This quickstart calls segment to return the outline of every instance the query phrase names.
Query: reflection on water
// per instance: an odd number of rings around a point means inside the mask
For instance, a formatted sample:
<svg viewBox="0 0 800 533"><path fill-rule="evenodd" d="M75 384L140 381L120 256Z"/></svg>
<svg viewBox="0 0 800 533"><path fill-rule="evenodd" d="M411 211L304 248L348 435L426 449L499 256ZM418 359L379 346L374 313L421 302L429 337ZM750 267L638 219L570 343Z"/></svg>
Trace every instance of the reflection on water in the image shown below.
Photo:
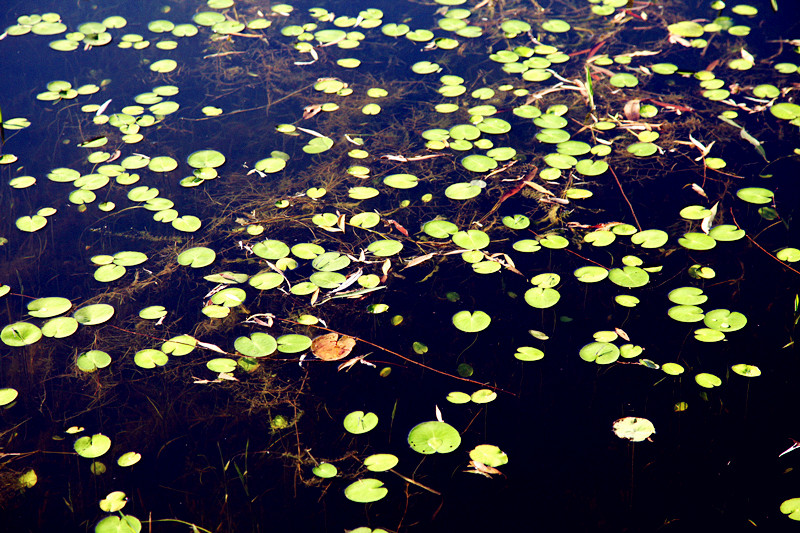
<svg viewBox="0 0 800 533"><path fill-rule="evenodd" d="M2 521L14 530L197 531L485 530L530 523L573 530L696 530L704 526L788 528L795 497L793 466L791 412L796 359L798 233L793 223L797 197L796 10L784 2L703 6L693 13L680 3L572 2L557 7L521 2L446 2L376 6L340 2L263 5L240 0L108 6L16 3L4 10L0 99L3 120L1 264L2 320L0 465ZM625 417L633 440L615 435L612 424Z"/></svg>

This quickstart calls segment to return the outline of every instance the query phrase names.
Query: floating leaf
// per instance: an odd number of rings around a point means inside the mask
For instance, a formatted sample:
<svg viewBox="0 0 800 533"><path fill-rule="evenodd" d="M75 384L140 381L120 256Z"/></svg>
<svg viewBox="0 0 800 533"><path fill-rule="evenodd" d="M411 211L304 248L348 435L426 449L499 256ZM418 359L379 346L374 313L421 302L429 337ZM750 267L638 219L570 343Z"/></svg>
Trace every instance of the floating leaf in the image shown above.
<svg viewBox="0 0 800 533"><path fill-rule="evenodd" d="M362 434L370 431L376 427L378 423L378 416L371 412L365 413L362 411L354 411L345 416L344 421L343 420L344 428L349 432L355 434Z"/></svg>
<svg viewBox="0 0 800 533"><path fill-rule="evenodd" d="M364 459L364 466L369 470L375 472L381 472L389 470L393 468L398 464L399 460L395 455L389 454L373 454Z"/></svg>
<svg viewBox="0 0 800 533"><path fill-rule="evenodd" d="M383 482L379 480L370 478L366 478L357 480L345 488L344 494L347 499L357 503L369 503L381 500L388 494L388 489L385 488Z"/></svg>
<svg viewBox="0 0 800 533"><path fill-rule="evenodd" d="M321 478L332 478L336 476L338 472L336 467L329 463L321 463L312 469L312 471L315 475Z"/></svg>
<svg viewBox="0 0 800 533"><path fill-rule="evenodd" d="M478 310L472 313L465 310L457 313L452 317L452 321L455 327L460 330L469 333L474 333L482 331L490 325L492 319L485 312Z"/></svg>
<svg viewBox="0 0 800 533"><path fill-rule="evenodd" d="M408 442L412 449L422 454L445 453L451 452L458 448L461 442L461 437L456 429L452 426L444 422L436 421L430 421L421 423L412 428L408 436Z"/></svg>
<svg viewBox="0 0 800 533"><path fill-rule="evenodd" d="M333 332L314 338L311 345L311 352L318 358L327 361L332 361L339 360L349 355L357 342L354 338L347 336L343 336L340 338L338 333Z"/></svg>
<svg viewBox="0 0 800 533"><path fill-rule="evenodd" d="M655 431L654 425L647 419L639 417L625 417L617 420L613 423L613 430L616 436L634 442L640 442L649 438Z"/></svg>
<svg viewBox="0 0 800 533"><path fill-rule="evenodd" d="M74 444L74 449L81 457L93 459L103 455L111 448L111 438L99 433L94 435L81 437Z"/></svg>

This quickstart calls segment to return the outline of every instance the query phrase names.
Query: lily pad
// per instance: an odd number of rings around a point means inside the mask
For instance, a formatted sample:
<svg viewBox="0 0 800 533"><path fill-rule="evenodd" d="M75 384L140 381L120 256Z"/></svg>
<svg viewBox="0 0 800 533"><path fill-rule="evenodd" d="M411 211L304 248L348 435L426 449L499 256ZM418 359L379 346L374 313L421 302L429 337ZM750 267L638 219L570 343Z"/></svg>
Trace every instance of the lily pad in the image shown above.
<svg viewBox="0 0 800 533"><path fill-rule="evenodd" d="M654 425L647 419L639 417L625 417L617 420L613 423L613 430L616 436L634 442L640 442L649 438L655 431Z"/></svg>
<svg viewBox="0 0 800 533"><path fill-rule="evenodd" d="M460 330L469 333L474 333L482 331L490 325L492 319L485 312L478 310L472 313L465 310L457 313L452 317L452 321L455 327Z"/></svg>
<svg viewBox="0 0 800 533"><path fill-rule="evenodd" d="M412 428L408 436L408 442L412 449L422 454L445 453L449 453L458 448L461 442L461 437L458 431L452 426L444 422L436 421L430 421L421 423Z"/></svg>
<svg viewBox="0 0 800 533"><path fill-rule="evenodd" d="M74 444L74 449L81 457L93 459L104 455L111 448L111 438L99 433L91 436L80 437Z"/></svg>
<svg viewBox="0 0 800 533"><path fill-rule="evenodd" d="M369 503L381 500L388 494L388 489L385 488L383 482L377 479L367 478L357 480L345 488L344 494L347 499L357 503Z"/></svg>

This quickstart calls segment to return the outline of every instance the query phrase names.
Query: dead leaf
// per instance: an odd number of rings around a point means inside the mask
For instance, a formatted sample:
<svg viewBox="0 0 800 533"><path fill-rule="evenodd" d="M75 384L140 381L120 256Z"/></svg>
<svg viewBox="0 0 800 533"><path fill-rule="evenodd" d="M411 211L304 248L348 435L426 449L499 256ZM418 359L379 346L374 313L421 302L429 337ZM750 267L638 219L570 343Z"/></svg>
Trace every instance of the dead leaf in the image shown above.
<svg viewBox="0 0 800 533"><path fill-rule="evenodd" d="M211 343L207 343L202 341L197 340L197 346L198 346L215 351L222 354L226 354L227 356L227 352L226 352L216 345Z"/></svg>
<svg viewBox="0 0 800 533"><path fill-rule="evenodd" d="M710 209L710 214L706 217L702 219L701 224L701 230L706 234L708 234L712 223L716 215L719 202L716 202Z"/></svg>
<svg viewBox="0 0 800 533"><path fill-rule="evenodd" d="M619 337L620 337L626 341L630 342L630 339L627 333L623 330L619 328L615 328L615 331Z"/></svg>
<svg viewBox="0 0 800 533"><path fill-rule="evenodd" d="M315 116L321 112L322 108L321 104L314 104L306 106L303 110L303 119L306 120L311 118Z"/></svg>
<svg viewBox="0 0 800 533"><path fill-rule="evenodd" d="M429 253L424 255L416 257L412 259L407 262L403 269L415 266L420 264L432 258L432 257L437 254L433 253Z"/></svg>
<svg viewBox="0 0 800 533"><path fill-rule="evenodd" d="M311 352L318 358L325 361L333 361L342 359L350 354L356 343L354 338L347 336L343 336L340 338L338 333L332 332L312 339Z"/></svg>
<svg viewBox="0 0 800 533"><path fill-rule="evenodd" d="M708 198L702 187L692 182L691 186L692 190L700 195L705 198L708 199Z"/></svg>
<svg viewBox="0 0 800 533"><path fill-rule="evenodd" d="M624 114L627 119L633 121L638 121L640 118L640 100L636 99L631 100L627 101L624 107Z"/></svg>
<svg viewBox="0 0 800 533"><path fill-rule="evenodd" d="M478 461L471 460L468 466L472 469L464 472L484 475L485 477L490 478L494 474L503 475L502 472L495 468L484 464Z"/></svg>

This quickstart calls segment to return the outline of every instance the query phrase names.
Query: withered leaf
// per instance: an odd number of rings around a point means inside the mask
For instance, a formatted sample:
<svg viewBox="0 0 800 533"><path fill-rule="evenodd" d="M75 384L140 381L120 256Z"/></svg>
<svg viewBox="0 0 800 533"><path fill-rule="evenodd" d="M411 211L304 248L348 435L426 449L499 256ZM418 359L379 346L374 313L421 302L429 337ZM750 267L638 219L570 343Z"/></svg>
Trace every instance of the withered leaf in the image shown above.
<svg viewBox="0 0 800 533"><path fill-rule="evenodd" d="M356 343L354 338L347 336L339 337L338 333L332 332L312 339L311 352L318 358L325 361L334 361L339 360L349 355Z"/></svg>

